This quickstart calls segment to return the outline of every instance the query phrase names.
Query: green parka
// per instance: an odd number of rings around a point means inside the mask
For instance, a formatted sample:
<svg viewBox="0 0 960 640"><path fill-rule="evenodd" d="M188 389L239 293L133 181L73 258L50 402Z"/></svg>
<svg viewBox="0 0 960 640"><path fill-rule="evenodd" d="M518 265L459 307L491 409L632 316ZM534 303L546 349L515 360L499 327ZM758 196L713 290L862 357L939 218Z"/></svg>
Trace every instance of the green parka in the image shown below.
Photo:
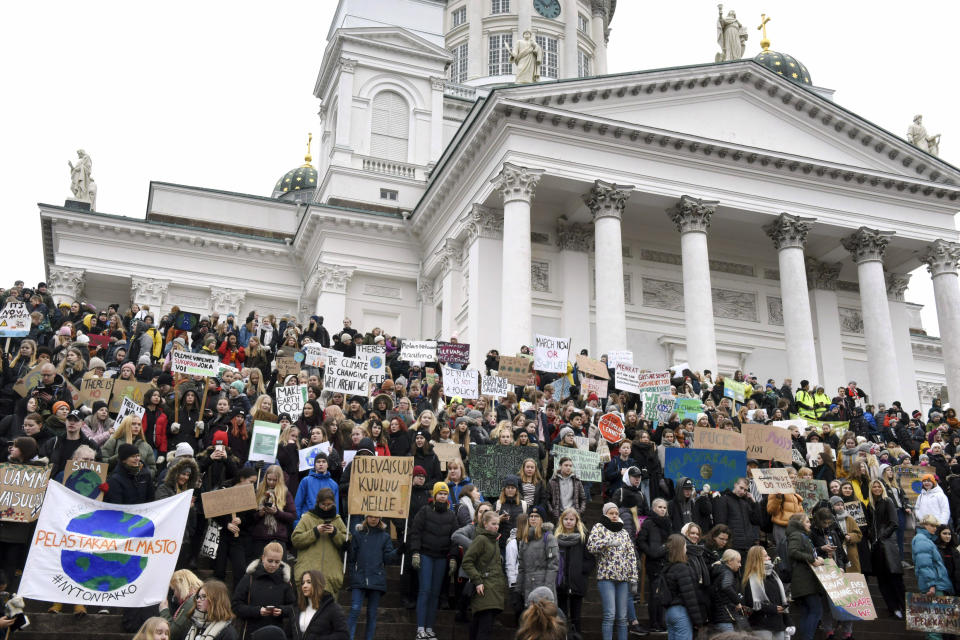
<svg viewBox="0 0 960 640"><path fill-rule="evenodd" d="M786 532L792 572L791 591L793 597L797 598L807 595L821 593L820 583L809 564L817 559L812 541L802 525L795 522L788 523Z"/></svg>
<svg viewBox="0 0 960 640"><path fill-rule="evenodd" d="M304 513L291 536L291 542L297 550L297 559L294 569L294 575L297 585L304 571L312 569L319 570L326 579L325 591L331 593L336 599L343 584L343 557L340 553L346 542L347 529L343 521L338 515L333 518L322 519L314 509ZM336 530L332 535L320 534L315 530L319 524L332 524Z"/></svg>
<svg viewBox="0 0 960 640"><path fill-rule="evenodd" d="M506 578L502 568L499 546L497 542L497 533L490 532L484 529L479 529L476 537L466 552L462 561L462 569L473 585L483 584L484 592L482 596L475 593L471 600L471 611L475 613L487 610L503 611L507 590Z"/></svg>

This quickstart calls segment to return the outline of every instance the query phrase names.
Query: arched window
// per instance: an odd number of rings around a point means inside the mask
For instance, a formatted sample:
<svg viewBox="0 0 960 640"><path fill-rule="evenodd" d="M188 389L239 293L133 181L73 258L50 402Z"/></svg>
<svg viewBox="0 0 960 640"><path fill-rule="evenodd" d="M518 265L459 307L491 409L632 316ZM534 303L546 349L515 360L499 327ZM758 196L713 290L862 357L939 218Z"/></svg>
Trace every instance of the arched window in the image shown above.
<svg viewBox="0 0 960 640"><path fill-rule="evenodd" d="M372 114L371 137L371 146L370 155L379 158L406 162L408 155L409 125L409 111L405 99L399 94L393 91L382 91L373 99Z"/></svg>

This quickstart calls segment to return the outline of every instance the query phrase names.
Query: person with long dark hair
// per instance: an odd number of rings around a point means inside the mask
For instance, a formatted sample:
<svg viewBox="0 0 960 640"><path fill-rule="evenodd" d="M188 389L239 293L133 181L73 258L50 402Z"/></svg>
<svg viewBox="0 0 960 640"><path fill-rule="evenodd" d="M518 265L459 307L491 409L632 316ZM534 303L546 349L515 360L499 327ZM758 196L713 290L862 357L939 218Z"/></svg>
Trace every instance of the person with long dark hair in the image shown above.
<svg viewBox="0 0 960 640"><path fill-rule="evenodd" d="M317 570L308 570L301 575L297 601L298 612L293 621L293 640L348 640L350 635L344 613L334 597L325 587L325 579L322 572Z"/></svg>
<svg viewBox="0 0 960 640"><path fill-rule="evenodd" d="M664 570L664 579L671 598L665 609L665 618L669 640L693 640L697 628L702 627L706 621L702 614L696 591L696 576L688 561L687 552L687 539L679 534L671 534L666 543L667 566Z"/></svg>

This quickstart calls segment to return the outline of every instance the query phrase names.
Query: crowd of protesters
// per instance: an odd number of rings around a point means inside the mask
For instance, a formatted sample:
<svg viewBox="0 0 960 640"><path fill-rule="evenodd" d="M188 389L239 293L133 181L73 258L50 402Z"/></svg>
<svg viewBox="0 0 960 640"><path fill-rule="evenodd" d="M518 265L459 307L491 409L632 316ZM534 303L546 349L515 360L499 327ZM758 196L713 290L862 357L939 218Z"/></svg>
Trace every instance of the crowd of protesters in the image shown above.
<svg viewBox="0 0 960 640"><path fill-rule="evenodd" d="M195 493L168 602L150 611L124 610L124 625L140 639L353 638L363 621L367 640L374 638L380 599L388 590L387 565L403 564L400 586L406 608L416 610L416 639L436 638L437 609L452 608L473 639L490 637L505 610L515 614L519 638L578 638L584 629L583 601L594 588L601 603L600 631L604 640L661 632L672 639L749 629L759 638L811 640L819 625L833 639L851 638L852 624L837 618L811 567L831 559L843 570L878 580L887 616L904 618L904 572L913 570L922 593L955 594L960 584L956 529L960 515L960 423L952 408L909 413L897 402L875 404L854 382L829 394L820 386L732 374L747 390L741 403L724 394L724 376L708 371L673 371L672 394L702 400L704 410L694 419L645 420L640 396L616 390L612 370L607 396L580 393L585 374L572 364L566 375L536 372L533 385L513 388L504 398L463 399L444 395L439 364L401 361L402 340L377 328L358 332L348 318L332 333L317 315L300 322L291 317L210 315L187 325L177 307L158 317L146 306L56 305L42 282L34 290L17 283L0 300L27 302L32 324L28 337L15 339L3 354L0 393L0 461L52 466L52 476L61 478L67 461L76 458L108 462L105 501L133 505L190 491ZM796 494L761 495L749 474L721 492L664 473L664 450L694 446L695 426L738 431L745 423L767 424L792 417L848 423L845 431L789 427L799 462L786 466L791 478L824 480L828 498L806 510ZM365 455L414 457L409 520L387 520L346 511L352 458ZM384 345L388 373L367 398L323 390L323 368L303 367L298 374L278 376L277 357L293 356L311 341L353 357L359 344ZM89 376L146 382L143 417L128 415L117 424L107 403L78 404L73 391ZM471 444L520 446L530 453L497 495L483 495L471 481ZM2 521L0 525L0 564L15 592L34 524ZM242 483L254 483L258 509L207 519L198 495ZM176 377L170 371L174 349L215 354L225 366L218 378ZM283 431L273 464L248 461L253 421L277 422ZM563 448L583 445L609 452L600 483L581 482ZM306 384L309 397L299 417L277 412L275 388ZM907 463L927 467L913 502L898 482L896 467ZM602 413L619 413L626 427L623 441L606 444L596 425ZM308 473L299 471L299 449L329 442ZM441 466L435 443L455 443L461 459ZM205 556L202 543L211 526L227 534ZM584 521L591 496L603 503L596 522ZM484 374L498 370L498 351L487 351ZM911 556L904 556L904 533L915 527ZM772 460L748 460L748 468L785 466ZM847 515L854 501L861 504L864 520ZM198 565L212 569L213 579L197 579ZM342 611L340 592L349 590L349 609ZM40 373L30 385L22 384L30 372Z"/></svg>

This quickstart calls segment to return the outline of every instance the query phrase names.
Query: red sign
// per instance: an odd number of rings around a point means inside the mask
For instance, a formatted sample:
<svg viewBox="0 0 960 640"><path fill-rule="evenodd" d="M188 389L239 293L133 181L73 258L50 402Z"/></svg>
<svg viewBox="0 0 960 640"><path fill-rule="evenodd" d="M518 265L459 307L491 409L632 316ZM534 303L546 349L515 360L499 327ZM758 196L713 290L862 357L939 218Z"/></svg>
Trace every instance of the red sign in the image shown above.
<svg viewBox="0 0 960 640"><path fill-rule="evenodd" d="M109 347L110 337L101 335L93 334L88 334L89 344L96 347L105 349Z"/></svg>
<svg viewBox="0 0 960 640"><path fill-rule="evenodd" d="M624 425L619 415L613 413L609 413L602 416L599 421L598 426L600 433L606 441L615 444L623 440L625 431Z"/></svg>

